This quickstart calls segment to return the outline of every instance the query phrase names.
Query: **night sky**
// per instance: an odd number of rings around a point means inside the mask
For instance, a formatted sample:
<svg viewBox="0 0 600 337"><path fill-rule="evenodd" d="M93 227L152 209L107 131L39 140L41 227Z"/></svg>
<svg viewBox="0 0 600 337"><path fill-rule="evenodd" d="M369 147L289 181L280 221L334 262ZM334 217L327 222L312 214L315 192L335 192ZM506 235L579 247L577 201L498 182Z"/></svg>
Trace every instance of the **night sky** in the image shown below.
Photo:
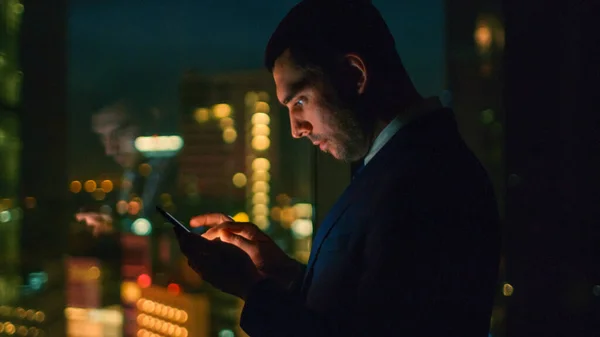
<svg viewBox="0 0 600 337"><path fill-rule="evenodd" d="M71 129L72 136L78 139L72 153L101 150L89 130L89 116L84 103L92 94L118 83L137 88L173 111L177 109L177 83L183 70L193 68L205 73L210 73L261 68L264 48L272 32L278 23L297 0L257 0L253 1L233 0L75 0L70 3L69 18L69 99L72 118ZM396 39L398 49L419 90L426 95L438 95L444 88L444 13L442 0L397 1L393 0L375 0L374 3L382 13Z"/></svg>

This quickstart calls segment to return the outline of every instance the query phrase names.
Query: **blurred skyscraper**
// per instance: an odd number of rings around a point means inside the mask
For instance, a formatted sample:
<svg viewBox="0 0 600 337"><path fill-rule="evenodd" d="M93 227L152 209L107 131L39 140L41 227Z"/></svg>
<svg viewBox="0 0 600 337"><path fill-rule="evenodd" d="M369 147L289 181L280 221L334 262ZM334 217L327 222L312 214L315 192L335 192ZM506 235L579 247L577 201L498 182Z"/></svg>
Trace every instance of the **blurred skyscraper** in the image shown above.
<svg viewBox="0 0 600 337"><path fill-rule="evenodd" d="M289 135L289 123L284 110L278 103L271 74L264 70L205 76L189 70L183 77L180 88L182 114L181 129L185 145L180 156L180 182L187 195L186 208L195 210L195 214L210 212L223 212L232 215L236 221L250 221L269 234L285 251L301 260L307 260L312 232L311 175L311 160L310 143L293 140ZM239 300L216 294L211 305L213 315L211 332L225 334L235 331L239 314Z"/></svg>

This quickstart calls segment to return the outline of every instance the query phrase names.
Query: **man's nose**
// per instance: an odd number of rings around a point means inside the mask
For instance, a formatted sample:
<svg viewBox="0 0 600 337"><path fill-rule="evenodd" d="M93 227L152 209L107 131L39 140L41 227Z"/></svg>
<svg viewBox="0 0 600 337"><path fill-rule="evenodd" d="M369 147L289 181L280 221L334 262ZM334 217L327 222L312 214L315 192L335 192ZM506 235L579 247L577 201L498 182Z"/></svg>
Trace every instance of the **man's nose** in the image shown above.
<svg viewBox="0 0 600 337"><path fill-rule="evenodd" d="M293 118L290 119L291 123L291 129L292 137L297 138L301 138L306 136L309 135L312 130L312 126L309 122L305 121L301 121Z"/></svg>
<svg viewBox="0 0 600 337"><path fill-rule="evenodd" d="M106 139L108 140L105 140L105 154L108 156L116 155L119 151L118 144L116 141L110 139Z"/></svg>

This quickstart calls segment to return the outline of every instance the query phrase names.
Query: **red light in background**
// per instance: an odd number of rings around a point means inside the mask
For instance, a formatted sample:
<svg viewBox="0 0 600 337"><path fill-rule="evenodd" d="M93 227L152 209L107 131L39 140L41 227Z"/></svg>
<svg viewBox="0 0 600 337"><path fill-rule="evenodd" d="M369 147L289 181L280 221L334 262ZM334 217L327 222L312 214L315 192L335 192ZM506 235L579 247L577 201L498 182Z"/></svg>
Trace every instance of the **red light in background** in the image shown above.
<svg viewBox="0 0 600 337"><path fill-rule="evenodd" d="M138 276L137 281L137 282L141 288L147 288L151 286L152 281L150 276L146 274L142 274Z"/></svg>
<svg viewBox="0 0 600 337"><path fill-rule="evenodd" d="M167 286L167 291L172 294L174 295L178 295L181 291L181 289L179 285L174 283L172 283Z"/></svg>

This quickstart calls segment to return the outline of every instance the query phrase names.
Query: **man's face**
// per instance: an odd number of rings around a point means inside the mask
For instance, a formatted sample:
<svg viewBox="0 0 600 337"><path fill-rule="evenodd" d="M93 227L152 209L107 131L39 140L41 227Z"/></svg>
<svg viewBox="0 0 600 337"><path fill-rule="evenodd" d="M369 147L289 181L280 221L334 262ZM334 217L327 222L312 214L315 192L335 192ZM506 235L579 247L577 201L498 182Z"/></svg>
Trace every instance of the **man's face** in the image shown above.
<svg viewBox="0 0 600 337"><path fill-rule="evenodd" d="M136 163L139 155L134 146L134 142L139 133L139 129L134 125L129 124L127 114L123 107L119 105L113 105L101 110L93 116L92 123L93 131L99 136L105 150L105 154L113 158L118 164L124 168L132 168Z"/></svg>
<svg viewBox="0 0 600 337"><path fill-rule="evenodd" d="M288 108L291 125L292 136L296 138L307 137L314 145L319 146L322 151L330 153L334 158L348 162L359 160L365 156L370 146L370 135L372 131L372 121L366 119L366 115L360 108L360 98L355 85L346 85L338 80L328 81L322 76L313 76L295 66L288 50L276 60L273 71L278 98L281 103ZM340 88L342 86L351 89Z"/></svg>

